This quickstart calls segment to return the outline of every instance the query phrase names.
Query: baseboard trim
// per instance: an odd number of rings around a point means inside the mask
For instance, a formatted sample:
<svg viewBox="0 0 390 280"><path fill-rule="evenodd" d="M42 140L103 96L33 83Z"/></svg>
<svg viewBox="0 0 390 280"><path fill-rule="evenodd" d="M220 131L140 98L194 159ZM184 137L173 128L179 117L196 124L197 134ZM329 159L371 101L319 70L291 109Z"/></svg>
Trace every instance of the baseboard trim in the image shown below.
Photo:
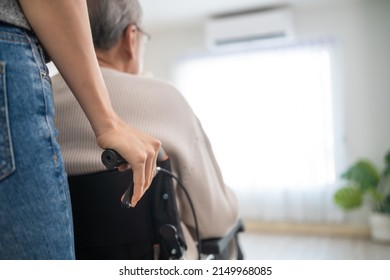
<svg viewBox="0 0 390 280"><path fill-rule="evenodd" d="M256 221L244 221L245 228L246 232L253 233L281 234L294 234L309 235L332 236L349 237L368 238L370 235L370 230L368 226L360 225L351 225L329 224L311 224L289 223L270 222Z"/></svg>

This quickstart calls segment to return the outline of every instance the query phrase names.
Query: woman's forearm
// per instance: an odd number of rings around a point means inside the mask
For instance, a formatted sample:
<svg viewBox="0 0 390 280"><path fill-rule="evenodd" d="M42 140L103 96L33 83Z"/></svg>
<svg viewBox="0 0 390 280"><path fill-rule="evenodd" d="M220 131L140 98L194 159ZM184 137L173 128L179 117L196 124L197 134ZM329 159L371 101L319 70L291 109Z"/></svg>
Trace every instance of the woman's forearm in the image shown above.
<svg viewBox="0 0 390 280"><path fill-rule="evenodd" d="M161 144L158 140L129 126L119 118L112 108L106 87L103 80L94 50L91 33L89 25L87 5L85 0L19 0L23 11L31 26L81 106L87 117L97 138L98 145L102 148L111 148L117 150L127 161L134 172L134 192L132 202L134 206L149 186L156 172L156 160ZM125 165L120 168L125 170Z"/></svg>
<svg viewBox="0 0 390 280"><path fill-rule="evenodd" d="M90 122L95 133L99 135L100 130L107 126L111 126L116 119L116 115L112 109L105 85L99 69L93 46L89 25L87 8L85 0L33 0L20 0L21 6L30 24L66 82L82 107Z"/></svg>

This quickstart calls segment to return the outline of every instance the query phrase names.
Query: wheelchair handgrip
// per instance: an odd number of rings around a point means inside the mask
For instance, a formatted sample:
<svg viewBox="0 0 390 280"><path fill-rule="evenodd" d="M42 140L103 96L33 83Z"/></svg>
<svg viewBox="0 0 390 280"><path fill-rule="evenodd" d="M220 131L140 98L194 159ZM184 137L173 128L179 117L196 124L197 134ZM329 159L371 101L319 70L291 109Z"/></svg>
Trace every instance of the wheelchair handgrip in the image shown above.
<svg viewBox="0 0 390 280"><path fill-rule="evenodd" d="M106 167L107 169L111 170L125 163L126 163L126 161L119 153L114 150L110 149L107 149L102 153L101 158L102 162Z"/></svg>
<svg viewBox="0 0 390 280"><path fill-rule="evenodd" d="M112 170L127 162L119 153L112 149L107 149L102 153L101 158L102 162L106 167L107 169ZM169 158L165 151L161 148L159 151L158 156L158 161L164 161L168 159Z"/></svg>

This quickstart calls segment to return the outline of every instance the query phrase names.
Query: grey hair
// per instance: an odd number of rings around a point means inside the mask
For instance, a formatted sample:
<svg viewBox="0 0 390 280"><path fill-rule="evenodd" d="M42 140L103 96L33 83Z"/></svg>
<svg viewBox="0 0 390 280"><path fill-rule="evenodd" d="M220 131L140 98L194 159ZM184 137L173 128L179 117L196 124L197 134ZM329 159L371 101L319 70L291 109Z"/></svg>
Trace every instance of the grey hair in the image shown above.
<svg viewBox="0 0 390 280"><path fill-rule="evenodd" d="M142 8L137 0L87 0L89 17L93 41L95 48L103 50L109 50L119 41L124 31L129 24L136 24L137 26L141 26L142 12Z"/></svg>

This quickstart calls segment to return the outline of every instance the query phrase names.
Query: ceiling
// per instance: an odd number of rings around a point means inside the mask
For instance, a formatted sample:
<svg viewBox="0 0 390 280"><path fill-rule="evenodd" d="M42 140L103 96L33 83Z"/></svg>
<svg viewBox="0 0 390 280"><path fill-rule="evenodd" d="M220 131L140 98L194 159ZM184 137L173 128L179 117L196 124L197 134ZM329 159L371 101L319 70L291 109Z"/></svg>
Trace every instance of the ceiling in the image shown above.
<svg viewBox="0 0 390 280"><path fill-rule="evenodd" d="M139 0L144 12L144 24L150 29L160 28L168 25L172 25L193 23L209 17L215 15L253 9L257 9L267 7L287 4L294 5L298 4L303 5L310 5L335 1L345 1L343 0Z"/></svg>

